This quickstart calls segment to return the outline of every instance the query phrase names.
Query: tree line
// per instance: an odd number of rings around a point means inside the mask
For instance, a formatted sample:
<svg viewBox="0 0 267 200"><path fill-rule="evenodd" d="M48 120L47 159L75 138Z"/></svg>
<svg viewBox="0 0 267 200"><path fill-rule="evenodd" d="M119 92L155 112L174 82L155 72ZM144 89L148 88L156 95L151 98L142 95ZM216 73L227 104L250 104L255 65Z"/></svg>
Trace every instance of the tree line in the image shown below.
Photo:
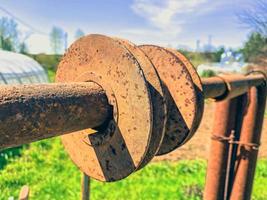
<svg viewBox="0 0 267 200"><path fill-rule="evenodd" d="M23 33L18 30L18 24L12 19L6 17L2 17L1 19L0 17L0 49L17 52L25 54L28 53L28 48L26 44L26 40L29 38L32 33L33 32ZM67 47L67 43L68 37L67 33L61 28L56 26L54 26L48 36L50 40L50 44L52 52L57 55L62 54ZM76 33L75 34L75 39L77 39L85 35L83 31L81 29L77 29Z"/></svg>

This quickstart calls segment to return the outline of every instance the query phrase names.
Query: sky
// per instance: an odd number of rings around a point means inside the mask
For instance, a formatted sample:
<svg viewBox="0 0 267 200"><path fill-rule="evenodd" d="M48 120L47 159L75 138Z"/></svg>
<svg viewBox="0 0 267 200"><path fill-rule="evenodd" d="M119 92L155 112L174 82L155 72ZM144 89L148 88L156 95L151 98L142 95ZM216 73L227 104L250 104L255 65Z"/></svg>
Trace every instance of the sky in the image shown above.
<svg viewBox="0 0 267 200"><path fill-rule="evenodd" d="M137 44L152 44L171 47L175 48L180 47L196 49L196 41L199 40L201 45L208 43L209 37L213 45L217 47L224 46L227 48L238 48L242 46L250 32L238 20L237 15L249 5L252 0L63 0L0 0L0 17L12 15L18 23L18 27L23 36L31 33L29 37L25 40L31 53L51 53L49 34L53 26L58 26L68 33L68 45L75 41L74 35L78 28L82 29L85 34L96 33L124 38L129 40Z"/></svg>

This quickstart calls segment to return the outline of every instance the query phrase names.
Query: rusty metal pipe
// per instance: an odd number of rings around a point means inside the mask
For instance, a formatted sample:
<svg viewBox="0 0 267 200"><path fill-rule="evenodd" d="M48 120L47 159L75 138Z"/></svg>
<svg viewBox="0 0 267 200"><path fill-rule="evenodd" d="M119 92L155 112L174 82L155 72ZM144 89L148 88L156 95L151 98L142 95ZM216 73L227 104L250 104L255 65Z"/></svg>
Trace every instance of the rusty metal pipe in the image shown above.
<svg viewBox="0 0 267 200"><path fill-rule="evenodd" d="M94 83L59 83L55 84L24 85L12 86L0 86L0 149L12 147L31 142L68 133L75 131L98 126L104 122L110 115L111 109L104 91L100 86ZM264 75L249 75L251 76L227 79L228 83L220 78L215 78L203 79L204 94L206 98L210 97L214 98L219 97L229 90L226 84L242 86L242 82L250 86L258 85L265 81ZM236 87L232 90L239 90Z"/></svg>
<svg viewBox="0 0 267 200"><path fill-rule="evenodd" d="M236 154L237 150L235 145L233 145L233 143L239 140L240 136L241 129L243 121L244 113L246 112L247 100L247 93L243 94L243 95L236 97L237 101L236 113L235 118L235 124L233 132L233 139L229 141L230 145L230 148L228 156L228 167L226 175L227 176L225 188L225 199L229 199L229 195L232 189L232 185L234 173L234 168L233 164L236 157Z"/></svg>
<svg viewBox="0 0 267 200"><path fill-rule="evenodd" d="M260 144L261 132L263 123L266 100L267 87L263 85L259 87L252 87L249 92L249 103L246 114L244 117L244 119L240 136L239 142L237 143L238 147L237 155L235 161L235 176L233 179L233 184L232 191L230 197L231 200L247 200L251 199L251 195L256 165L258 153L258 145Z"/></svg>
<svg viewBox="0 0 267 200"><path fill-rule="evenodd" d="M233 98L240 95L244 93L248 90L249 87L258 86L265 83L266 79L265 75L260 74L256 74L258 75L250 75L246 76L238 75L231 75L217 76L209 78L203 78L201 79L203 87L203 90L205 98L213 98L220 99L229 98Z"/></svg>
<svg viewBox="0 0 267 200"><path fill-rule="evenodd" d="M219 77L212 77L208 78L202 78L201 81L203 86L203 90L205 98L214 98L222 96L227 92L227 86L225 82Z"/></svg>
<svg viewBox="0 0 267 200"><path fill-rule="evenodd" d="M96 127L104 123L110 114L111 109L104 91L99 85L91 82L86 82L84 83L66 83L44 84L32 85L0 86L0 149L12 147L27 143L68 133L88 128Z"/></svg>
<svg viewBox="0 0 267 200"><path fill-rule="evenodd" d="M81 184L81 200L90 200L90 177L88 176L84 173L82 173Z"/></svg>
<svg viewBox="0 0 267 200"><path fill-rule="evenodd" d="M237 99L230 99L232 100L227 100L216 102L216 108L214 125L210 153L207 170L206 178L206 182L204 192L204 200L218 200L224 198L225 189L225 185L227 165L229 146L229 141L232 129L234 130Z"/></svg>

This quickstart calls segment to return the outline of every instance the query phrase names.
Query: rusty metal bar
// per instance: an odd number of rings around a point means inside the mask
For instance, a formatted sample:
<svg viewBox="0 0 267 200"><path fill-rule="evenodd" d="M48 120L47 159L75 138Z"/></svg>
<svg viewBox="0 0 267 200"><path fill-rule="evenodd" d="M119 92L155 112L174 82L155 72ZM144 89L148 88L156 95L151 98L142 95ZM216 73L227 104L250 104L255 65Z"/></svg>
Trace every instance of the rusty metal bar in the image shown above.
<svg viewBox="0 0 267 200"><path fill-rule="evenodd" d="M243 114L245 111L247 95L245 94L234 98L216 102L215 120L214 125L211 146L207 172L205 190L204 195L204 199L213 200L217 200L221 199L224 200L228 199L229 187L229 180L231 179L232 175L231 165L233 152L235 152L235 150L231 144L234 140L236 136L240 134L243 118Z"/></svg>
<svg viewBox="0 0 267 200"><path fill-rule="evenodd" d="M230 197L231 200L247 200L251 199L251 195L256 165L258 153L258 147L260 143L261 133L263 122L266 103L266 99L267 89L266 85L263 85L259 87L252 87L249 92L249 103L246 114L244 117L240 138L238 142L237 141L238 149L237 154L235 162L235 175L233 179L233 185Z"/></svg>
<svg viewBox="0 0 267 200"><path fill-rule="evenodd" d="M88 176L84 173L82 173L81 186L81 200L90 200L90 177Z"/></svg>
<svg viewBox="0 0 267 200"><path fill-rule="evenodd" d="M222 99L226 97L231 98L238 96L245 93L248 89L250 87L254 86L258 86L266 82L266 77L262 74L258 74L256 75L250 75L246 76L238 75L230 75L218 76L209 78L205 78L201 79L203 86L203 90L205 98L213 98Z"/></svg>
<svg viewBox="0 0 267 200"><path fill-rule="evenodd" d="M240 139L240 134L243 121L244 115L246 111L247 103L247 93L243 94L243 95L236 97L237 101L236 113L235 118L235 125L233 133L233 139L229 141L230 145L230 148L228 156L228 166L226 176L227 176L226 180L225 189L225 199L229 199L229 195L231 191L232 187L233 178L234 174L234 166L233 164L235 160L236 156L237 148L232 144L235 142Z"/></svg>
<svg viewBox="0 0 267 200"><path fill-rule="evenodd" d="M225 82L219 77L212 77L208 78L202 78L201 81L203 85L203 90L205 98L214 98L222 96L227 92L227 86Z"/></svg>
<svg viewBox="0 0 267 200"><path fill-rule="evenodd" d="M218 102L216 104L215 118L210 153L207 170L206 181L204 192L204 200L216 200L223 199L225 190L225 184L227 165L229 146L229 142L232 130L234 130L237 99L232 99L230 100L226 100Z"/></svg>
<svg viewBox="0 0 267 200"><path fill-rule="evenodd" d="M98 126L102 124L105 120L111 116L111 109L104 91L99 85L92 83L63 83L51 84L4 86L0 86L0 149L12 147L31 142L68 133L75 131ZM240 77L228 76L224 79L220 77L215 78L203 79L203 83L204 93L206 98L210 97L215 98L220 97L231 90L236 91L240 95L240 91L245 92L248 86L259 85L265 81L265 77L261 74L257 75L250 75L246 77Z"/></svg>
<svg viewBox="0 0 267 200"><path fill-rule="evenodd" d="M31 142L68 133L87 128L97 127L103 123L110 115L111 109L104 91L100 86L94 83L84 82L86 83L68 83L46 84L30 85L0 86L0 149L12 147Z"/></svg>

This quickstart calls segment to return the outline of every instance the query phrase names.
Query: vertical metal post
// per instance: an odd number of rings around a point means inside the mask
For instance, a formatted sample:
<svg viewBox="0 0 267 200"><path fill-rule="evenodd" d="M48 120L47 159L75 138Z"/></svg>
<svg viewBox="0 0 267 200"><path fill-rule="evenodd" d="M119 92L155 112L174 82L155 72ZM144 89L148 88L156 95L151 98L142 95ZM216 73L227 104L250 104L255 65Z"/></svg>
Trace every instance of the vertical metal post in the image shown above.
<svg viewBox="0 0 267 200"><path fill-rule="evenodd" d="M84 173L82 173L81 186L81 200L90 200L90 177L88 176Z"/></svg>
<svg viewBox="0 0 267 200"><path fill-rule="evenodd" d="M225 200L227 199L228 200L232 189L233 182L233 178L235 173L234 169L236 156L237 152L237 148L236 145L233 144L238 141L239 141L240 137L241 130L244 116L245 111L246 112L248 96L247 97L247 93L246 93L242 95L237 97L237 103L236 110L234 131L234 136L232 140L228 142L230 142L230 150L228 156L228 165L227 172L226 176L227 176L225 184Z"/></svg>
<svg viewBox="0 0 267 200"><path fill-rule="evenodd" d="M230 197L231 200L250 200L251 196L252 189L258 152L258 146L260 142L261 133L264 116L264 112L266 103L266 97L267 89L266 85L262 85L264 86L252 87L249 92L249 103L245 117L243 123L240 138L238 143L238 149L236 158L235 163L235 176L233 179L233 188Z"/></svg>
<svg viewBox="0 0 267 200"><path fill-rule="evenodd" d="M215 122L214 121L213 135L212 137L210 153L206 178L206 183L204 193L204 200L218 200L224 198L225 186L226 173L227 169L227 165L229 146L229 142L230 136L235 124L236 105L237 101L236 99L232 99L228 100L221 101L216 103Z"/></svg>

